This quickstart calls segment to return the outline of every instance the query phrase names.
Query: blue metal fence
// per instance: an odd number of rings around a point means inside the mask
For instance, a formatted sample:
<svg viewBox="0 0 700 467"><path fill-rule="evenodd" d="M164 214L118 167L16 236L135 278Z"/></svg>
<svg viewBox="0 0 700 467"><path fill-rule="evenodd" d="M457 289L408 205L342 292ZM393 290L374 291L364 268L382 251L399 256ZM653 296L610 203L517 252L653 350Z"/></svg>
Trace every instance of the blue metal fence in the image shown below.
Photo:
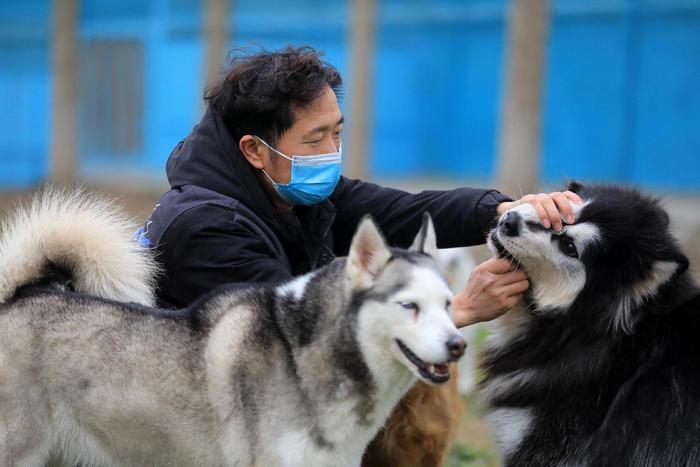
<svg viewBox="0 0 700 467"><path fill-rule="evenodd" d="M700 0L554 0L544 93L543 146L541 168L544 181L558 183L563 177L630 182L668 190L700 190L700 96L696 89L700 80ZM493 176L504 53L506 0L383 0L378 3L378 23L370 155L373 176L386 177L439 176L486 180ZM101 173L117 168L161 175L169 152L199 118L202 108L204 43L202 38L203 2L196 0L85 0L80 3L80 103L79 160L82 173ZM0 188L32 186L46 175L49 137L51 68L49 48L51 8L50 0L0 1ZM348 77L349 0L236 0L230 21L234 40L230 46L261 46L272 49L291 43L315 45Z"/></svg>

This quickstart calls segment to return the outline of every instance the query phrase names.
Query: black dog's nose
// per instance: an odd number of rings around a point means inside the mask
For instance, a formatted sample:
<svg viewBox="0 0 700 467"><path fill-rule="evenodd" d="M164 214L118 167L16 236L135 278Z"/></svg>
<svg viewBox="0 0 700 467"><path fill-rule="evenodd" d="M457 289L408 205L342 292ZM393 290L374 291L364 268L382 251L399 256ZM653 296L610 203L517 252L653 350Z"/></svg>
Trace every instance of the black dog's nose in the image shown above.
<svg viewBox="0 0 700 467"><path fill-rule="evenodd" d="M447 340L446 344L451 360L456 360L460 358L464 354L466 346L467 345L464 339L459 335L453 335Z"/></svg>
<svg viewBox="0 0 700 467"><path fill-rule="evenodd" d="M520 223L521 216L516 212L511 211L506 213L499 222L499 225L502 231L508 236L518 236L520 232Z"/></svg>

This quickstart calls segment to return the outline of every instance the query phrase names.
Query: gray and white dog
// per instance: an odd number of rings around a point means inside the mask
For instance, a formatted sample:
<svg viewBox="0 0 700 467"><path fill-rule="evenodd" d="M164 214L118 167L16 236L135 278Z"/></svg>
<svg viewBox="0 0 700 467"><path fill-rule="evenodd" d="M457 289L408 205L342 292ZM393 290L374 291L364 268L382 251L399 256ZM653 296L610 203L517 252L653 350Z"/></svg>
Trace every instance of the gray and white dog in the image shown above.
<svg viewBox="0 0 700 467"><path fill-rule="evenodd" d="M450 292L435 260L436 246L434 230L427 215L411 250L389 248L370 218L362 220L347 257L279 286L239 289L224 286L185 310L169 311L152 308L153 262L131 237L132 227L112 204L80 194L47 192L7 222L0 239L0 466L40 466L54 453L60 453L67 462L84 465L339 466L359 465L365 447L386 420L396 403L418 378L438 384L449 380L448 363L461 357L465 344L451 320Z"/></svg>

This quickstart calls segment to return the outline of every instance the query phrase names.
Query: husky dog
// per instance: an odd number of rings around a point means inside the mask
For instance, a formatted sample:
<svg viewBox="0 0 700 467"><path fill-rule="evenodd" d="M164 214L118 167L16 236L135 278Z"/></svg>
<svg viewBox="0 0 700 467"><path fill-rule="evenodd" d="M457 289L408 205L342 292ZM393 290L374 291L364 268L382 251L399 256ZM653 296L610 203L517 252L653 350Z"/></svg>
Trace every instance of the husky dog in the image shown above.
<svg viewBox="0 0 700 467"><path fill-rule="evenodd" d="M489 420L505 465L538 466L625 466L700 465L700 292L688 273L688 261L669 232L669 217L656 201L636 190L612 186L584 186L574 183L569 187L586 201L576 212L576 222L559 233L540 227L536 213L529 205L519 205L503 215L488 239L493 251L520 264L530 278L531 286L522 308L512 310L498 320L496 332L489 339L483 365L486 376L481 386Z"/></svg>
<svg viewBox="0 0 700 467"><path fill-rule="evenodd" d="M152 308L151 284L155 271L145 250L139 250L122 216L113 217L114 207L81 195L63 195L50 192L10 220L0 240L0 466L41 466L52 453L59 452L66 461L83 465L178 466L358 466L364 450L404 393L419 379L437 385L450 379L448 364L463 355L465 343L451 320L450 290L435 261L435 232L427 215L411 250L389 249L371 219L362 220L347 257L282 285L239 289L224 286L185 310L175 312Z"/></svg>

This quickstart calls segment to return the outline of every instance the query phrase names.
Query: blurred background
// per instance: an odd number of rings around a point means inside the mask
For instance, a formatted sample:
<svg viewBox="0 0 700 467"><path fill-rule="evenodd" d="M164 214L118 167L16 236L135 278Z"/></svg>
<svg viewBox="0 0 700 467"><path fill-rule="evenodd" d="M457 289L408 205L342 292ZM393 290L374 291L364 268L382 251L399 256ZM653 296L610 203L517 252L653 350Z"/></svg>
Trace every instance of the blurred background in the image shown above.
<svg viewBox="0 0 700 467"><path fill-rule="evenodd" d="M0 0L0 221L12 205L47 182L83 184L118 196L137 219L144 219L167 186L164 168L168 154L202 116L204 87L222 73L230 49L276 49L288 44L316 46L344 75L345 91L341 106L346 116L344 174L414 191L465 185L497 187L512 196L561 187L565 178L636 185L663 197L677 234L698 268L700 257L700 0L81 0ZM488 436L475 411L468 411L453 462L455 466L495 463ZM465 254L480 260L487 254L478 248Z"/></svg>

